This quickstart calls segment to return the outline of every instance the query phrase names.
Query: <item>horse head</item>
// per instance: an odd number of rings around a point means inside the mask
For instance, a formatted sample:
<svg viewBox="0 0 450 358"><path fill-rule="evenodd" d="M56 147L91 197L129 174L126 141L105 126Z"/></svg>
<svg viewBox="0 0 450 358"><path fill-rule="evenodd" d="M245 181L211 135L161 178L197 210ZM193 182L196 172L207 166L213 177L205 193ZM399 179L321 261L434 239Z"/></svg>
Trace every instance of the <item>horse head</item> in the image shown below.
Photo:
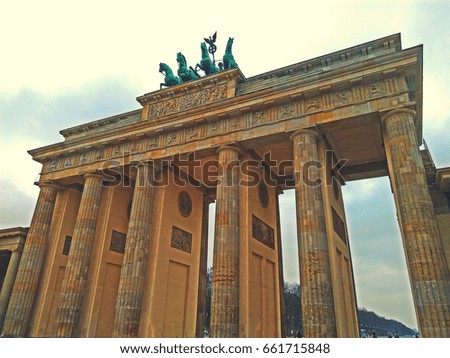
<svg viewBox="0 0 450 358"><path fill-rule="evenodd" d="M201 45L202 57L206 57L208 53L207 47L205 42L202 42Z"/></svg>
<svg viewBox="0 0 450 358"><path fill-rule="evenodd" d="M229 37L228 41L227 42L227 49L231 49L231 48L233 44L234 38Z"/></svg>
<svg viewBox="0 0 450 358"><path fill-rule="evenodd" d="M168 65L167 65L164 63L160 63L159 66L159 72L161 73L167 71Z"/></svg>
<svg viewBox="0 0 450 358"><path fill-rule="evenodd" d="M186 64L186 60L184 55L180 52L177 53L177 57L176 59L180 66L185 66Z"/></svg>

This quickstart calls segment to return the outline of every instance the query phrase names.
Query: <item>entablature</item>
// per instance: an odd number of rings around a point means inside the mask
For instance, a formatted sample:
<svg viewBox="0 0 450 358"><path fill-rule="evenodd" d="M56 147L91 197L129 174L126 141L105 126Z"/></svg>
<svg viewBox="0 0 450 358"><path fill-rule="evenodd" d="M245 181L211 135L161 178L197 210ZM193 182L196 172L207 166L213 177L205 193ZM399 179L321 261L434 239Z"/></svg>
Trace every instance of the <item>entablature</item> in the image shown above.
<svg viewBox="0 0 450 358"><path fill-rule="evenodd" d="M68 138L63 142L30 151L34 159L44 164L42 173L54 178L65 176L64 172L83 172L100 166L106 161L113 159L123 164L125 157L131 160L168 157L175 154L197 150L268 134L288 132L301 127L373 112L380 112L406 106L415 108L418 113L416 120L417 131L421 134L421 101L421 82L422 46L397 52L389 51L383 56L356 63L321 74L282 82L274 86L247 93L239 92L239 86L245 85L246 81L238 68L181 85L141 96L137 99L144 107L141 118L125 126L118 126L113 130L101 131L88 135ZM189 100L200 101L198 105L183 107ZM414 94L409 87L413 80L414 84ZM139 111L133 111L131 116L136 116Z"/></svg>

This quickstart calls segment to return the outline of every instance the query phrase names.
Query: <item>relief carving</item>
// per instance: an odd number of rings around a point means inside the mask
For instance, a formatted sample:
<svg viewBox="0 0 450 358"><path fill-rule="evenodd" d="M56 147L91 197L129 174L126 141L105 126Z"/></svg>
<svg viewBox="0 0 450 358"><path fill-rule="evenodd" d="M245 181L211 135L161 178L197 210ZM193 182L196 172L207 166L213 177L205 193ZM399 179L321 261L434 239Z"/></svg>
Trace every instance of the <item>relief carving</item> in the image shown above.
<svg viewBox="0 0 450 358"><path fill-rule="evenodd" d="M192 234L177 227L173 226L172 229L171 247L189 253L191 253L192 247Z"/></svg>
<svg viewBox="0 0 450 358"><path fill-rule="evenodd" d="M169 134L167 138L167 145L177 144L176 143L177 135L176 133L174 134Z"/></svg>
<svg viewBox="0 0 450 358"><path fill-rule="evenodd" d="M204 90L185 95L178 98L170 99L149 105L148 112L148 118L156 117L165 115L179 111L189 109L222 99L227 97L227 85L220 85L213 87L204 89Z"/></svg>
<svg viewBox="0 0 450 358"><path fill-rule="evenodd" d="M286 118L292 116L294 113L294 108L292 104L285 104L280 107L280 114L281 118Z"/></svg>
<svg viewBox="0 0 450 358"><path fill-rule="evenodd" d="M262 111L258 111L254 113L254 124L258 124L263 122L265 119L265 113Z"/></svg>
<svg viewBox="0 0 450 358"><path fill-rule="evenodd" d="M136 142L132 142L130 146L130 152L132 152L132 153L137 151L138 149L138 143Z"/></svg>
<svg viewBox="0 0 450 358"><path fill-rule="evenodd" d="M320 108L320 102L315 99L312 100L307 103L307 110L314 110Z"/></svg>
<svg viewBox="0 0 450 358"><path fill-rule="evenodd" d="M380 85L376 83L371 83L369 89L369 93L370 97L381 96L385 94L385 92L380 86Z"/></svg>
<svg viewBox="0 0 450 358"><path fill-rule="evenodd" d="M149 142L148 147L151 148L157 147L157 142L155 137L151 138L150 138Z"/></svg>
<svg viewBox="0 0 450 358"><path fill-rule="evenodd" d="M80 162L83 163L87 162L88 160L88 153L83 153L80 158Z"/></svg>
<svg viewBox="0 0 450 358"><path fill-rule="evenodd" d="M187 135L188 140L193 140L191 139L197 138L197 133L194 129L190 128L192 129L187 129L186 133Z"/></svg>
<svg viewBox="0 0 450 358"><path fill-rule="evenodd" d="M125 250L126 236L126 234L118 232L113 230L112 233L110 245L110 251L118 252L119 253L124 254Z"/></svg>
<svg viewBox="0 0 450 358"><path fill-rule="evenodd" d="M252 215L252 237L258 241L272 249L274 249L275 248L274 243L274 230L269 226L254 215Z"/></svg>
<svg viewBox="0 0 450 358"><path fill-rule="evenodd" d="M345 92L341 92L336 94L335 100L335 104L338 105L344 105L349 103L351 98L351 93L346 91Z"/></svg>
<svg viewBox="0 0 450 358"><path fill-rule="evenodd" d="M231 127L233 130L241 128L240 118L237 118L232 121Z"/></svg>
<svg viewBox="0 0 450 358"><path fill-rule="evenodd" d="M73 164L73 159L71 157L67 157L69 158L66 158L64 166L67 167L72 166Z"/></svg>

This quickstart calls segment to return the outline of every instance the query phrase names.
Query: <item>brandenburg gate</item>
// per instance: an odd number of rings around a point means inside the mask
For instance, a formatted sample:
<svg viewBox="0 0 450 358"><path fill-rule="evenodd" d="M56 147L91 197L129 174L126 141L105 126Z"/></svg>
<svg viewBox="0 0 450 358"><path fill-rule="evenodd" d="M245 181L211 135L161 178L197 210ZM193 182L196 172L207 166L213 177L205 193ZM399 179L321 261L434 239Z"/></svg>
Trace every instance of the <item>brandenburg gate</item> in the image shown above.
<svg viewBox="0 0 450 358"><path fill-rule="evenodd" d="M347 181L389 175L397 210L420 333L424 337L449 337L449 274L443 240L450 236L436 216L419 147L422 143L422 46L402 50L400 35L397 34L245 79L232 56L225 58L220 70L188 80L179 79L170 85L168 67L160 67L169 87L137 97L141 108L60 131L65 141L29 151L32 157L42 165L39 196L20 260L10 260L18 272L8 278L8 299L1 311L2 336L57 337L202 337L204 328L209 203L216 202L210 326L211 337L285 337L279 197L287 188L295 190L297 229L288 239L298 240L303 326L304 337L359 337L357 310L351 255L341 186ZM180 67L185 57L177 57Z"/></svg>

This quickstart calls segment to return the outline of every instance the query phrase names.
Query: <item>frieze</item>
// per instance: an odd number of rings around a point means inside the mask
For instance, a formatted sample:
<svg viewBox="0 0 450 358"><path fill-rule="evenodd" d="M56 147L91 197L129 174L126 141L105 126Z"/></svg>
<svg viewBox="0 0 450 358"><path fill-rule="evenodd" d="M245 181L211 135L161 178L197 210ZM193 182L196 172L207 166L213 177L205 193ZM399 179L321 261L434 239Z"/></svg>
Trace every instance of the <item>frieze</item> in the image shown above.
<svg viewBox="0 0 450 358"><path fill-rule="evenodd" d="M361 80L357 79L349 82L349 88L338 91L331 91L327 88L321 91L319 95L305 99L302 94L291 95L291 101L278 104L272 103L263 108L254 109L247 107L240 115L231 117L223 116L196 126L168 131L163 134L156 134L131 140L120 139L114 143L105 142L95 148L84 148L76 155L70 152L65 155L61 153L52 158L46 160L43 172L52 172L72 168L76 166L102 161L112 158L118 158L127 153L136 154L204 139L237 131L241 131L252 127L309 114L349 105L374 98L379 98L391 93L386 90L387 85L382 81L374 81L364 84ZM165 111L180 110L195 104L201 105L204 101L212 101L226 97L226 85L220 85L174 98L174 102L169 99L148 105L150 106L171 103ZM407 102L409 98L400 96L391 98L391 105ZM399 85L396 78L390 78L385 80L393 81L389 88ZM184 98L183 106L172 106ZM206 94L199 94L206 91ZM328 96L326 101L324 96Z"/></svg>
<svg viewBox="0 0 450 358"><path fill-rule="evenodd" d="M148 109L147 119L154 118L189 109L227 98L227 84L223 84L203 89L203 90L187 94L177 98L163 100L157 103L149 104Z"/></svg>

